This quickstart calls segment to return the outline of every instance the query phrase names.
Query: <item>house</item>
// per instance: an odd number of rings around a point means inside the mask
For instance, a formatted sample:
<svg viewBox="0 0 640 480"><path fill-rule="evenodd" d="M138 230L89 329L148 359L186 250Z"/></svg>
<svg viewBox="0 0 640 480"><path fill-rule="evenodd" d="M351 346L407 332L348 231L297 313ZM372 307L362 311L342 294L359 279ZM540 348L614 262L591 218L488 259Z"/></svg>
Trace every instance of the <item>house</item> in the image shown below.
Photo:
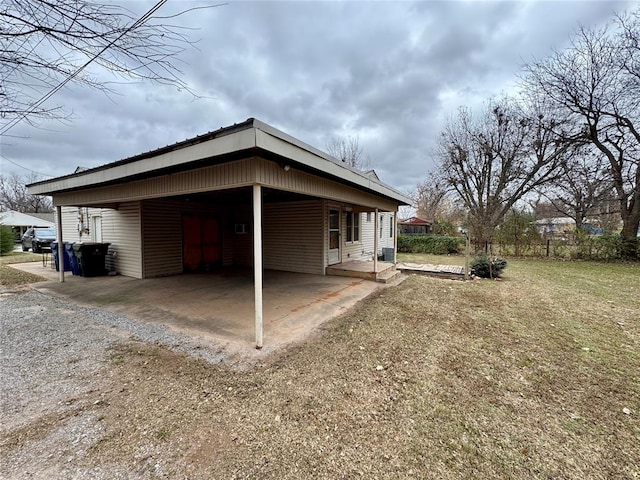
<svg viewBox="0 0 640 480"><path fill-rule="evenodd" d="M325 276L331 267L357 259L371 259L373 272L377 271L378 257L384 247L396 249L396 218L398 206L410 204L409 198L370 175L362 173L318 150L258 120L251 118L244 122L106 165L29 185L29 194L51 195L56 211L60 241L93 240L107 242L116 254L114 267L119 274L139 278L173 275L201 269L209 270L221 266L243 266L253 268L255 296L256 347L262 347L262 268Z"/></svg>
<svg viewBox="0 0 640 480"><path fill-rule="evenodd" d="M427 234L431 233L432 229L432 222L413 216L407 219L398 222L398 228L399 234L413 235L422 234Z"/></svg>
<svg viewBox="0 0 640 480"><path fill-rule="evenodd" d="M15 236L16 241L20 241L26 230L32 227L46 227L53 228L55 224L50 220L53 220L53 214L37 214L39 213L28 214L14 211L0 212L0 225L10 226ZM47 219L43 219L44 215L48 217Z"/></svg>

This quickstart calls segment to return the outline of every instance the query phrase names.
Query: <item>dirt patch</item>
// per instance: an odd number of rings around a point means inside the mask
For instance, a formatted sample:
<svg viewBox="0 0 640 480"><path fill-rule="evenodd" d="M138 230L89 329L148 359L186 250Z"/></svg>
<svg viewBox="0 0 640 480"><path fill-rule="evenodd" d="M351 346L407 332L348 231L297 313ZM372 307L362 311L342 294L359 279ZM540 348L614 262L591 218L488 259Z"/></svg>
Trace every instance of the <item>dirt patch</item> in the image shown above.
<svg viewBox="0 0 640 480"><path fill-rule="evenodd" d="M243 371L209 363L157 346L131 341L113 345L99 377L104 384L81 409L66 419L34 419L22 441L2 441L3 457L9 459L46 442L86 421L88 436L69 448L74 467L67 467L66 456L49 460L55 474L62 472L78 478L510 478L637 478L640 474L640 390L636 372L640 371L637 270L615 265L597 269L598 278L595 282L588 266L542 265L535 262L512 262L502 282L488 281L461 282L415 277L370 298L346 314L324 325L318 334ZM44 478L44 464L35 459L27 466ZM5 439L16 439L17 432L9 432Z"/></svg>

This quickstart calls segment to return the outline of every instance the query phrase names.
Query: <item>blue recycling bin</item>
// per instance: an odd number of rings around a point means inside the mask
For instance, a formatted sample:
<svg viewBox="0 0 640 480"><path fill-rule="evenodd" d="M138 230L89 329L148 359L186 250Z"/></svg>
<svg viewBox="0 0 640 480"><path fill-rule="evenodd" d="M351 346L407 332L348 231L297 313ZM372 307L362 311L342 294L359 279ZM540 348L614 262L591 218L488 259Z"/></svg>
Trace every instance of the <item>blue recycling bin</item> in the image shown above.
<svg viewBox="0 0 640 480"><path fill-rule="evenodd" d="M51 247L52 255L54 260L56 271L59 271L58 241L54 241L51 243ZM66 253L63 253L63 271L70 271L72 270L70 261ZM67 242L63 242L63 247L66 248Z"/></svg>
<svg viewBox="0 0 640 480"><path fill-rule="evenodd" d="M70 269L73 275L80 275L80 269L79 265L78 260L73 249L73 244L64 242L65 252L65 258L69 258L68 259L70 265Z"/></svg>

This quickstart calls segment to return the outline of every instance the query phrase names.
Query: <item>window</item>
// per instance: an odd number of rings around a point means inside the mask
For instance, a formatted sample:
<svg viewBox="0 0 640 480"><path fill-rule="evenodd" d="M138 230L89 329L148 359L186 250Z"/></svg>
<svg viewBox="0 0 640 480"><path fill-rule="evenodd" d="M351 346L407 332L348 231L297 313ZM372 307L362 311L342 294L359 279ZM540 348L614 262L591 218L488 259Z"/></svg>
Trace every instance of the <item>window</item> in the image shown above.
<svg viewBox="0 0 640 480"><path fill-rule="evenodd" d="M383 239L383 224L384 216L382 215L380 215L380 220L379 218L380 223L379 228L379 238Z"/></svg>
<svg viewBox="0 0 640 480"><path fill-rule="evenodd" d="M392 238L393 238L394 226L394 219L392 215L390 218L390 219L389 237Z"/></svg>
<svg viewBox="0 0 640 480"><path fill-rule="evenodd" d="M367 212L366 215L366 220L367 222L371 222L371 212Z"/></svg>
<svg viewBox="0 0 640 480"><path fill-rule="evenodd" d="M356 242L360 241L360 214L353 212L347 212L346 223L346 230L347 242Z"/></svg>

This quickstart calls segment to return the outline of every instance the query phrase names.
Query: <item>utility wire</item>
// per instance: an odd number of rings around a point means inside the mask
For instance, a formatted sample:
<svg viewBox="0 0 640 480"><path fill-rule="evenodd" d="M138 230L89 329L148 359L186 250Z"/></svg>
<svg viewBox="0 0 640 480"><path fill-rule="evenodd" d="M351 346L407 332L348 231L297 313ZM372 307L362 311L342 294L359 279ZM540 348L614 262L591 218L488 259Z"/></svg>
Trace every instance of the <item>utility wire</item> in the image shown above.
<svg viewBox="0 0 640 480"><path fill-rule="evenodd" d="M10 159L3 154L0 154L0 157L4 160L18 167L23 169L41 176L49 177L53 177L53 175L43 173L35 171L16 162Z"/></svg>
<svg viewBox="0 0 640 480"><path fill-rule="evenodd" d="M89 65L124 36L134 29L148 21L155 12L165 4L169 0L160 0L148 11L134 23L126 29L117 37L111 41L97 53L68 77L41 98L23 113L8 124L0 131L0 135L4 134L24 119L36 109L50 98L78 75Z"/></svg>

